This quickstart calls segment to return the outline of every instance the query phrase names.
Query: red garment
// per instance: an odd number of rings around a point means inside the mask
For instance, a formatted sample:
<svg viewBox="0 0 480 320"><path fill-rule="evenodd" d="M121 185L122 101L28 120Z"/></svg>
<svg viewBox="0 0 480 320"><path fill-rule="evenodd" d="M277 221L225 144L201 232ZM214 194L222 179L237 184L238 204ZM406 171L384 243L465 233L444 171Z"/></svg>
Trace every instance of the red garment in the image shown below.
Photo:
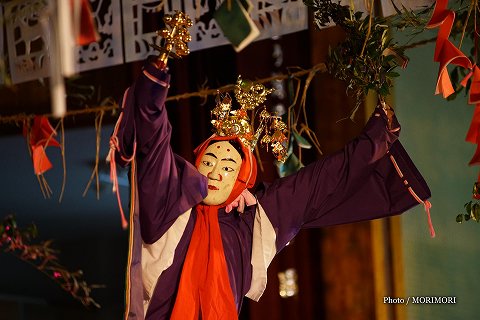
<svg viewBox="0 0 480 320"><path fill-rule="evenodd" d="M230 285L218 219L218 209L225 206L235 200L246 188L250 188L254 185L256 174L256 161L251 151L240 143L244 154L240 171L232 191L225 203L218 206L212 206L200 204L196 206L197 217L182 271L179 288L171 319L175 320L214 319L238 319L238 314L232 290ZM239 141L237 138L212 136L195 150L197 168L203 154L210 143L216 141L234 140Z"/></svg>

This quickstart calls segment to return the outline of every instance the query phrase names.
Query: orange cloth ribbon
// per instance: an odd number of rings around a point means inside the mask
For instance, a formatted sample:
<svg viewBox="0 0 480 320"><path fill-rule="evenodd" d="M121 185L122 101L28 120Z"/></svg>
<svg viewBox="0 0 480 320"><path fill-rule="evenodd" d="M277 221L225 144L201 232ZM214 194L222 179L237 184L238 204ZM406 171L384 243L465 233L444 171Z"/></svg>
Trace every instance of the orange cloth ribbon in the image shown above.
<svg viewBox="0 0 480 320"><path fill-rule="evenodd" d="M434 61L439 62L439 71L437 81L435 94L439 94L442 93L444 99L455 92L448 73L447 66L451 64L457 65L472 70L472 64L470 59L449 40L450 33L455 19L455 12L447 9L448 0L440 0L436 2L434 11L432 16L426 27L429 28L434 28L439 27L434 56Z"/></svg>
<svg viewBox="0 0 480 320"><path fill-rule="evenodd" d="M60 147L60 144L53 138L57 133L51 125L46 117L42 116L35 116L30 132L29 133L24 125L24 136L28 136L26 135L29 134L29 145L31 149L34 171L36 175L40 175L52 168L52 165L47 156L45 150L46 146L51 146Z"/></svg>

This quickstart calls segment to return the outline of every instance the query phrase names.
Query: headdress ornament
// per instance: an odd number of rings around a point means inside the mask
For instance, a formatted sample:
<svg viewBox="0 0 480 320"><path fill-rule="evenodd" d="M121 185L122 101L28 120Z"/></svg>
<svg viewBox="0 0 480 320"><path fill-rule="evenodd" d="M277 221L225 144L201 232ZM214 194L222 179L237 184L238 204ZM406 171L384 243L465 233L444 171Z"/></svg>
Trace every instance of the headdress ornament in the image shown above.
<svg viewBox="0 0 480 320"><path fill-rule="evenodd" d="M217 93L216 103L216 107L211 111L212 121L216 135L221 136L234 136L238 138L244 146L253 151L258 141L268 149L269 145L272 149L272 152L278 161L283 162L287 159L286 142L287 139L285 135L287 128L286 124L282 121L280 116L268 112L264 106L259 115L259 123L256 131L253 125L255 121L255 109L267 100L267 95L274 91L272 89L268 89L261 84L256 84L249 81L242 80L239 76L234 89L235 98L240 106L240 109L232 110L232 99L228 93ZM252 122L248 115L248 110L254 114Z"/></svg>

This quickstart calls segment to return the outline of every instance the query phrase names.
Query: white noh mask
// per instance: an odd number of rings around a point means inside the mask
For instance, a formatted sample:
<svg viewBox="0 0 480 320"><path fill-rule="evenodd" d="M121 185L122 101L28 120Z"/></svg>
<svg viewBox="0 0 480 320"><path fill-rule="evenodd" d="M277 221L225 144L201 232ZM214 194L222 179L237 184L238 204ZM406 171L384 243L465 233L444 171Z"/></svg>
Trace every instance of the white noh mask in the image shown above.
<svg viewBox="0 0 480 320"><path fill-rule="evenodd" d="M230 195L237 179L242 163L242 159L240 153L227 141L219 141L208 146L201 158L197 168L200 173L208 178L208 196L202 202L207 205L219 205L224 203Z"/></svg>

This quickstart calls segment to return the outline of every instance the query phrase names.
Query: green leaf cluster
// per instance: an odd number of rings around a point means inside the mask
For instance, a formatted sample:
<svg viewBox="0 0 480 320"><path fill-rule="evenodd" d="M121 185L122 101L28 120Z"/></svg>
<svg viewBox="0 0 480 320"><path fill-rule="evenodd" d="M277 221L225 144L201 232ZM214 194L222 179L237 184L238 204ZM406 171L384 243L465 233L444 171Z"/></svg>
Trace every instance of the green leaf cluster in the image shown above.
<svg viewBox="0 0 480 320"><path fill-rule="evenodd" d="M347 91L355 93L357 101L355 111L371 89L379 96L384 97L389 96L394 78L398 77L399 73L394 71L402 62L403 50L396 45L392 44L392 39L389 34L389 26L385 18L364 16L362 12L352 12L349 6L343 6L338 3L333 3L329 0L304 0L305 4L314 10L314 18L318 26L325 26L329 20L342 27L346 34L345 40L335 47L329 49L327 65L328 71L336 78L347 82Z"/></svg>
<svg viewBox="0 0 480 320"><path fill-rule="evenodd" d="M329 52L327 65L329 72L337 78L347 82L347 88L355 93L359 100L371 90L375 91L380 96L385 97L390 94L390 89L393 84L393 79L400 75L393 70L398 66L398 62L394 55L388 55L384 53L387 48L400 55L404 54L400 49L391 44L391 40L388 36L388 26L377 22L372 26L369 38L365 39L369 23L368 19L355 20L347 20L347 39L334 48L330 48Z"/></svg>
<svg viewBox="0 0 480 320"><path fill-rule="evenodd" d="M334 3L330 0L303 0L304 4L308 7L312 8L314 13L314 20L319 28L327 26L333 23L341 25L349 18L351 13L349 7L349 6L338 3Z"/></svg>
<svg viewBox="0 0 480 320"><path fill-rule="evenodd" d="M464 204L464 206L466 213L461 213L456 216L456 222L458 223L462 223L463 221L467 221L472 220L478 222L476 223L480 222L480 204L477 202L470 201Z"/></svg>

